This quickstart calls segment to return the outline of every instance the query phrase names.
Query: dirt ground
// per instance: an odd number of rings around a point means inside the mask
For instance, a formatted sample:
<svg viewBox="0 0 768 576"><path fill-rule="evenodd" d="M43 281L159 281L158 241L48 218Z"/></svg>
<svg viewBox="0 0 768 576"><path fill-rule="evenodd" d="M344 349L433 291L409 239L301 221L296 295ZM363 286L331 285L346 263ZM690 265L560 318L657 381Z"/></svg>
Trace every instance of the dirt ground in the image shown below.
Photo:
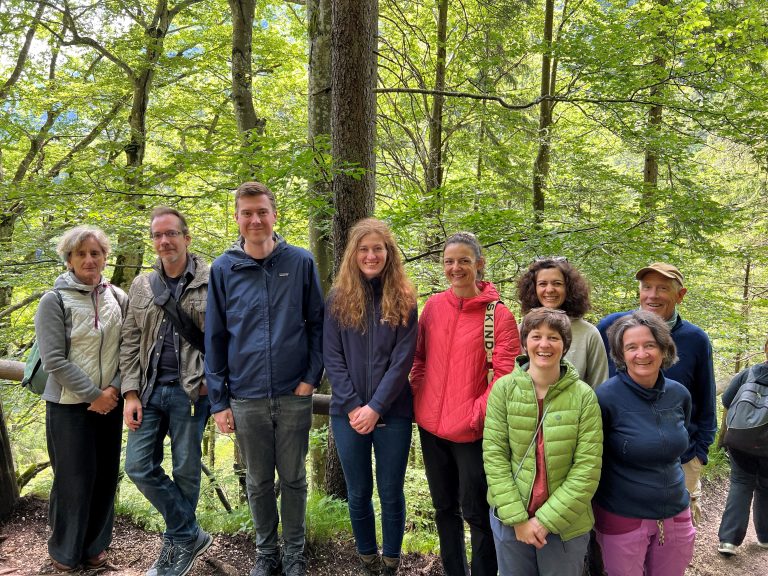
<svg viewBox="0 0 768 576"><path fill-rule="evenodd" d="M768 551L757 547L754 530L751 525L746 540L735 557L725 558L717 553L717 531L727 492L728 479L704 483L704 521L698 531L694 560L685 575L690 576L763 576L768 574ZM0 526L0 576L30 576L55 572L48 561L46 543L46 502L24 497L11 518ZM120 517L117 522L108 566L102 569L79 572L80 576L111 575L142 576L159 552L160 539L158 535L147 533ZM241 535L234 536L218 535L213 545L190 572L190 576L247 576L252 564L254 548L251 540ZM343 576L357 574L357 561L352 541L340 540L309 551L309 576ZM401 575L442 576L439 558L433 555L408 554L403 560Z"/></svg>

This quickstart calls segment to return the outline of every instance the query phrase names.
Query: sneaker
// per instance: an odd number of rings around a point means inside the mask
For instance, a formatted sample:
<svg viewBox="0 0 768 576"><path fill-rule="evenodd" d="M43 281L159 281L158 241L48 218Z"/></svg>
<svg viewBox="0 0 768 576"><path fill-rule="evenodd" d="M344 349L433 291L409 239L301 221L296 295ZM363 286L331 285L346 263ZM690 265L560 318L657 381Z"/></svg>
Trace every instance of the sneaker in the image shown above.
<svg viewBox="0 0 768 576"><path fill-rule="evenodd" d="M720 542L720 543L717 549L719 553L725 556L734 556L737 552L737 547L733 544L725 542Z"/></svg>
<svg viewBox="0 0 768 576"><path fill-rule="evenodd" d="M768 543L766 542L757 541L757 545L762 548L768 549Z"/></svg>
<svg viewBox="0 0 768 576"><path fill-rule="evenodd" d="M162 546L158 557L146 573L145 576L166 576L172 562L173 548L172 540L164 536Z"/></svg>
<svg viewBox="0 0 768 576"><path fill-rule="evenodd" d="M248 576L277 576L281 570L280 554L257 554L254 566Z"/></svg>
<svg viewBox="0 0 768 576"><path fill-rule="evenodd" d="M196 539L182 542L177 541L173 547L172 564L165 576L186 576L192 568L194 561L208 549L213 542L213 537L202 529L199 529Z"/></svg>
<svg viewBox="0 0 768 576"><path fill-rule="evenodd" d="M298 555L285 558L283 564L283 572L284 576L306 576L306 560L303 554Z"/></svg>
<svg viewBox="0 0 768 576"><path fill-rule="evenodd" d="M383 567L381 558L378 553L365 555L363 554L359 554L361 573L364 576L377 576L382 574Z"/></svg>

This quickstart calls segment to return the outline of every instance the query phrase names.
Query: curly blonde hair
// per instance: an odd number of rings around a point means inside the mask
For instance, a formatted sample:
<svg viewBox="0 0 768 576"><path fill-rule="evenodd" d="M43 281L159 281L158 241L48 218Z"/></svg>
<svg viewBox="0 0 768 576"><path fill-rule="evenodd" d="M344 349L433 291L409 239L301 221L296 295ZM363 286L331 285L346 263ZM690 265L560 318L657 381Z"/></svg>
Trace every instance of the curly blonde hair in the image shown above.
<svg viewBox="0 0 768 576"><path fill-rule="evenodd" d="M387 252L386 262L380 277L383 291L381 307L381 321L393 327L400 325L407 326L410 313L416 305L416 292L406 274L395 238L387 225L381 221L370 217L360 221L353 226L349 233L343 258L332 288L330 307L330 313L343 328L350 328L365 333L367 329L367 307L370 297L365 278L358 266L356 257L359 244L366 235L377 234L383 239Z"/></svg>

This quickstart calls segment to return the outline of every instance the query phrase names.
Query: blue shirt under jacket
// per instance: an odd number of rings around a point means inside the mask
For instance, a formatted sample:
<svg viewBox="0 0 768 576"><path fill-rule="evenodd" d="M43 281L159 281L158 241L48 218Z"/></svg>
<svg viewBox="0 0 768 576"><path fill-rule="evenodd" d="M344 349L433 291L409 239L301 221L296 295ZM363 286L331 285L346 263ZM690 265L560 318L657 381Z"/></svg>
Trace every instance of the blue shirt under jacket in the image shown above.
<svg viewBox="0 0 768 576"><path fill-rule="evenodd" d="M367 325L365 333L353 328L342 328L330 311L333 293L329 297L326 309L324 327L323 356L326 372L332 387L330 415L345 416L355 408L368 405L384 419L388 415L398 417L413 418L413 400L408 378L414 359L418 329L417 310L415 305L409 314L407 326L399 325L395 327L381 322L382 285L380 279L376 278L367 283L370 297L367 306Z"/></svg>
<svg viewBox="0 0 768 576"><path fill-rule="evenodd" d="M680 457L688 447L688 435L686 429L691 413L691 398L687 390L678 382L665 378L662 373L653 389L644 388L632 380L626 372L622 371L595 389L602 414L604 442L602 473L594 501L609 512L626 517L658 520L672 517L681 512L690 504Z"/></svg>
<svg viewBox="0 0 768 576"><path fill-rule="evenodd" d="M679 361L664 371L666 377L682 384L691 395L691 415L688 427L689 445L682 458L684 464L697 456L704 465L708 460L708 448L714 441L717 428L716 401L716 386L714 372L712 346L706 333L699 327L679 317L677 322L670 332L676 345ZM611 356L607 336L607 330L617 319L632 312L628 311L611 314L605 317L598 323L597 327L601 335L608 354L610 376L616 375L616 368Z"/></svg>
<svg viewBox="0 0 768 576"><path fill-rule="evenodd" d="M241 239L214 261L210 270L205 329L206 375L212 414L229 408L229 398L259 399L291 394L299 383L304 382L317 386L322 376L322 329L324 309L323 295L312 254L304 249L287 244L282 237L275 235L276 245L271 254L262 261L258 261L244 252Z"/></svg>

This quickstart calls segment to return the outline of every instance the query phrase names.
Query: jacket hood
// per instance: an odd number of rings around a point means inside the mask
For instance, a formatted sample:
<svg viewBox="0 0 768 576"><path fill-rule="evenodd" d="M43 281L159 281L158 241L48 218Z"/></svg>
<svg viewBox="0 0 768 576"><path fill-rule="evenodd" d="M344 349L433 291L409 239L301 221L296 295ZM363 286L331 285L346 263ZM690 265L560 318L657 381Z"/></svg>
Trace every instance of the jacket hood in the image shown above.
<svg viewBox="0 0 768 576"><path fill-rule="evenodd" d="M750 374L747 379L748 380L755 381L760 384L764 385L768 385L768 362L764 362L759 364L753 365L750 369Z"/></svg>
<svg viewBox="0 0 768 576"><path fill-rule="evenodd" d="M452 289L444 291L449 302L457 308L470 309L477 307L485 307L488 303L501 299L496 288L491 282L483 281L478 281L477 285L480 290L479 294L470 298L462 298L455 295Z"/></svg>
<svg viewBox="0 0 768 576"><path fill-rule="evenodd" d="M232 262L233 267L243 263L250 264L256 260L244 251L244 240L241 235L223 254L228 256ZM287 244L285 239L277 233L273 233L273 237L275 241L275 246L273 250L264 260L264 264L276 257L286 248Z"/></svg>
<svg viewBox="0 0 768 576"><path fill-rule="evenodd" d="M192 280L189 284L188 289L196 288L203 284L207 284L209 279L209 266L203 259L194 253L188 252L187 254L194 264L194 276ZM161 258L158 258L152 266L153 270L161 274L163 271ZM190 267L188 262L187 269Z"/></svg>
<svg viewBox="0 0 768 576"><path fill-rule="evenodd" d="M84 284L79 281L71 271L67 271L58 276L54 283L54 288L60 290L71 290L86 293L91 293L97 286L100 292L103 292L109 284L102 275L99 283L96 286Z"/></svg>

